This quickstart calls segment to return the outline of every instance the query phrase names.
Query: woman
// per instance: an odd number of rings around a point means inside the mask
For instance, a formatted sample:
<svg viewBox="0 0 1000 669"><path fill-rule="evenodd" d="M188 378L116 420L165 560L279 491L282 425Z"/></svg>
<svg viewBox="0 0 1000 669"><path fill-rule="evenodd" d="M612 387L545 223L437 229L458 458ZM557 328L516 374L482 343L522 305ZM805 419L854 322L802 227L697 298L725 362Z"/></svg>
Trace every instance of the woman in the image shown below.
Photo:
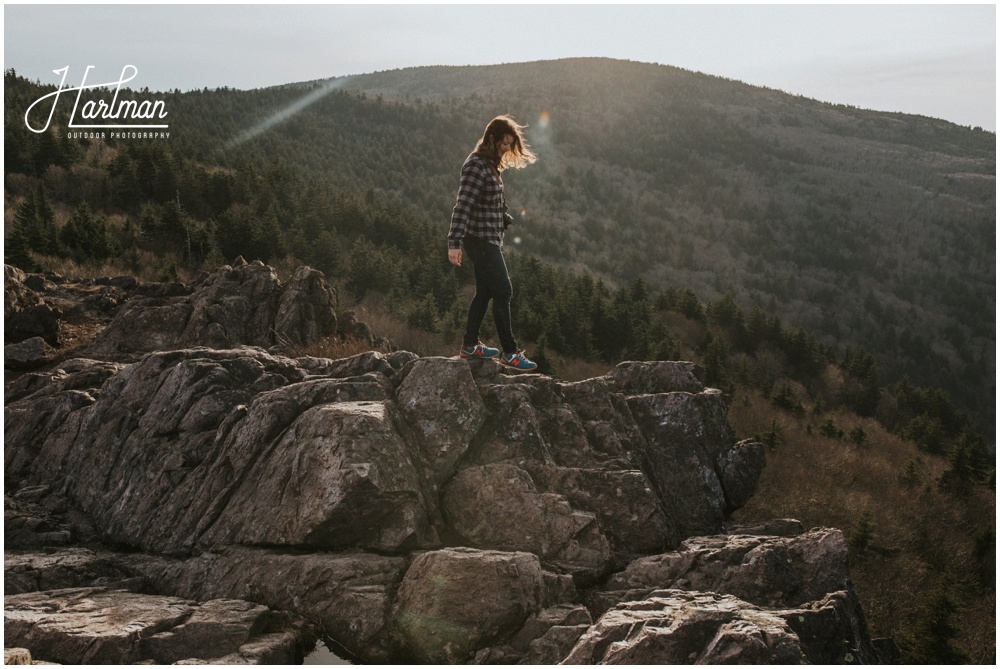
<svg viewBox="0 0 1000 669"><path fill-rule="evenodd" d="M461 266L464 250L473 263L476 281L476 293L469 308L467 325L460 353L461 358L499 358L500 364L516 371L534 371L538 365L529 360L517 346L512 329L510 307L513 290L501 249L505 230L512 218L507 213L501 171L510 167L521 168L536 161L536 156L524 142L522 128L508 115L500 115L490 122L474 150L467 158L462 168L460 185L448 235L448 261L457 266ZM484 345L480 340L480 329L491 299L493 304L493 317L503 351Z"/></svg>

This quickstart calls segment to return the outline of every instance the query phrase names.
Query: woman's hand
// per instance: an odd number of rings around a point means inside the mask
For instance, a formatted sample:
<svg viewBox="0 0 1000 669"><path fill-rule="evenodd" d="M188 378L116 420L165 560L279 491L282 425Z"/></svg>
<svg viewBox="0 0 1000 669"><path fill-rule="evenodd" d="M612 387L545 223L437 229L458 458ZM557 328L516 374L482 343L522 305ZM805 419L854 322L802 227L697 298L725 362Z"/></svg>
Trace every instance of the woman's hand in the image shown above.
<svg viewBox="0 0 1000 669"><path fill-rule="evenodd" d="M456 266L460 267L462 262L462 249L449 249L448 254L448 258L450 263Z"/></svg>

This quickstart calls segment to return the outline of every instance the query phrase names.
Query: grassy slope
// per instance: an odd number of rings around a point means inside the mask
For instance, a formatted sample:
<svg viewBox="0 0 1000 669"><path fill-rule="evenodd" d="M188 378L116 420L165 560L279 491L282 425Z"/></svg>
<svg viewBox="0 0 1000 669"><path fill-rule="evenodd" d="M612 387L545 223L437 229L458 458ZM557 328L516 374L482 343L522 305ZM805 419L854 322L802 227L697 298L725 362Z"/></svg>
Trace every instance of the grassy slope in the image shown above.
<svg viewBox="0 0 1000 669"><path fill-rule="evenodd" d="M892 636L903 648L905 661L919 661L911 637L918 634L933 593L944 587L962 611L951 621L960 630L954 644L976 663L995 662L995 635L993 554L977 559L973 528L995 525L995 494L985 489L974 490L972 498L964 502L940 491L935 483L948 464L942 459L920 453L913 444L887 433L877 422L840 411L799 417L772 407L758 392L739 392L729 414L738 435L767 435L777 423L778 443L767 455L768 463L752 501L733 518L738 522L783 517L799 518L807 527L830 526L843 529L849 537L856 534L857 521L867 509L874 523L874 541L865 549L851 548L852 576L861 598L874 636ZM818 434L817 425L830 417L845 433L860 425L868 436L864 446ZM919 459L920 482L914 485L901 481L908 462Z"/></svg>

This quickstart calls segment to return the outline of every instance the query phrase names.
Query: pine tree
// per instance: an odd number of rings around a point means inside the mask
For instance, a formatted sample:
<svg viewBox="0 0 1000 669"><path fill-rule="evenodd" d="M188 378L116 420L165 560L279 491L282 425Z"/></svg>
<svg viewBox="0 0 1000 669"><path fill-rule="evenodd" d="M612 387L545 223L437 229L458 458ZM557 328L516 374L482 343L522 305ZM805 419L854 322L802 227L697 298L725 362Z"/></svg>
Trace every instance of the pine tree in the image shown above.
<svg viewBox="0 0 1000 669"><path fill-rule="evenodd" d="M871 509L866 506L856 519L849 533L848 544L854 549L860 553L864 553L873 545L876 533L874 518Z"/></svg>
<svg viewBox="0 0 1000 669"><path fill-rule="evenodd" d="M416 301L407 314L407 324L411 327L426 331L426 332L435 333L439 331L437 324L438 316L438 311L434 297L432 293L427 293L424 297Z"/></svg>
<svg viewBox="0 0 1000 669"><path fill-rule="evenodd" d="M29 272L36 272L40 268L32 255L32 249L22 225L14 224L5 236L4 247L4 263Z"/></svg>
<svg viewBox="0 0 1000 669"><path fill-rule="evenodd" d="M545 337L543 335L538 341L531 353L531 359L538 365L537 370L538 373L550 375L554 373L554 366L548 354Z"/></svg>
<svg viewBox="0 0 1000 669"><path fill-rule="evenodd" d="M761 438L761 442L772 452L776 452L782 440L781 435L781 429L776 420L772 419L771 425L769 431L765 433Z"/></svg>
<svg viewBox="0 0 1000 669"><path fill-rule="evenodd" d="M61 255L61 248L59 240L59 231L55 221L55 213L49 202L45 187L40 184L35 193L35 205L38 234L36 251L46 255Z"/></svg>
<svg viewBox="0 0 1000 669"><path fill-rule="evenodd" d="M943 427L940 420L924 415L920 415L911 420L903 430L904 436L914 442L920 450L930 453L940 455L945 453L945 436Z"/></svg>
<svg viewBox="0 0 1000 669"><path fill-rule="evenodd" d="M106 218L102 215L92 213L88 204L84 202L78 206L61 232L60 239L67 249L72 258L78 262L98 262L114 256L119 250L118 241L113 234Z"/></svg>
<svg viewBox="0 0 1000 669"><path fill-rule="evenodd" d="M680 298L679 309L686 316L691 319L699 322L703 322L707 319L702 305L693 291L689 287L683 291Z"/></svg>
<svg viewBox="0 0 1000 669"><path fill-rule="evenodd" d="M710 384L721 389L726 390L731 385L726 372L728 355L725 345L719 337L714 337L708 344L704 357L704 361L706 377L706 383Z"/></svg>
<svg viewBox="0 0 1000 669"><path fill-rule="evenodd" d="M919 457L908 460L900 477L900 482L904 485L911 488L919 486L922 482L922 477L920 473L922 462Z"/></svg>
<svg viewBox="0 0 1000 669"><path fill-rule="evenodd" d="M989 474L989 466L990 462L989 453L984 441L978 436L968 432L964 432L954 443L948 454L949 467L942 475L939 481L939 488L959 494L966 494L971 490L972 486L985 480Z"/></svg>
<svg viewBox="0 0 1000 669"><path fill-rule="evenodd" d="M940 664L960 664L967 663L969 659L964 653L952 645L952 641L959 633L953 619L958 609L945 586L941 586L931 594L917 622L912 629L902 635L901 644L905 652L904 660L911 663L942 665Z"/></svg>

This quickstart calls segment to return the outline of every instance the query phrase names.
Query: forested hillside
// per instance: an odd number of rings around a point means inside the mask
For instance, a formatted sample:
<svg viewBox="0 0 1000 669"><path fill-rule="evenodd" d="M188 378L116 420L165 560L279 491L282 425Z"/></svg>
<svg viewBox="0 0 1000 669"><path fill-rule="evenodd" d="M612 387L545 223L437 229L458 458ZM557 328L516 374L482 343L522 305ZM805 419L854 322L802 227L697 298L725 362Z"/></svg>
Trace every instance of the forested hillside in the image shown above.
<svg viewBox="0 0 1000 669"><path fill-rule="evenodd" d="M340 291L341 309L368 309L373 328L424 355L453 354L469 297L471 270L447 265L444 240L462 161L493 114L509 112L530 125L527 136L541 159L527 170L505 173L510 205L523 212L508 237L508 258L515 284L514 325L544 370L571 377L628 359L693 359L706 367L708 382L733 394L737 431L763 439L770 449L762 502L746 514L786 513L856 531L866 605L880 634L904 635L904 660L915 661L989 660L996 652L978 623L992 608L994 544L995 135L930 119L839 107L663 66L587 59L471 68L422 68L250 91L223 89L158 94L171 114L169 140L76 140L65 133L68 108L58 110L50 132L35 135L24 128L24 109L51 88L5 73L5 261L28 270L55 269L167 279L212 270L240 255L288 269L303 262L323 270ZM914 513L902 517L885 511L909 505ZM826 493L809 488L817 471Z"/></svg>
<svg viewBox="0 0 1000 669"><path fill-rule="evenodd" d="M268 188L293 174L342 193L378 192L440 237L446 229L461 163L491 115L506 111L530 125L527 137L541 157L531 169L507 175L509 202L524 214L511 243L545 260L587 271L615 286L641 277L651 288L688 287L703 301L730 295L746 311L759 306L790 324L818 333L825 345L865 347L874 352L884 379L944 388L974 415L982 430L994 425L995 316L995 134L927 118L833 106L771 90L664 66L599 59L570 60L492 66L418 68L252 91L219 90L167 95L173 129L168 152L193 157L204 168L235 170L247 165L268 173ZM157 146L130 159L118 156L112 174L136 173L131 193L108 193L118 206L154 190L159 201L175 198L178 183L153 176ZM182 188L180 206L195 218L219 217L234 194L218 192L227 177L216 172L194 192ZM332 238L320 235L307 214L298 216L305 247L331 256ZM8 171L19 170L20 138L7 133ZM290 228L279 207L253 224ZM7 93L9 109L22 107L35 92ZM230 210L218 229L240 225ZM231 245L221 242L222 256L231 255Z"/></svg>
<svg viewBox="0 0 1000 669"><path fill-rule="evenodd" d="M618 283L642 276L654 288L685 285L707 300L729 293L746 310L758 304L790 323L821 333L825 343L871 347L887 379L897 380L905 374L918 383L946 387L992 423L995 334L995 135L930 119L838 107L668 67L601 60L572 60L480 68L431 68L357 77L343 87L403 101L419 120L426 109L437 109L447 138L474 136L482 119L496 110L509 111L532 125L528 136L543 158L534 169L509 176L511 201L528 214L520 235L523 246L546 259L582 266ZM381 185L417 202L444 221L447 215L450 180L465 144L442 170L435 155L419 166L390 166ZM405 178L408 171L426 172L437 188ZM416 135L432 134L421 121L412 126ZM452 142L431 142L446 153Z"/></svg>

